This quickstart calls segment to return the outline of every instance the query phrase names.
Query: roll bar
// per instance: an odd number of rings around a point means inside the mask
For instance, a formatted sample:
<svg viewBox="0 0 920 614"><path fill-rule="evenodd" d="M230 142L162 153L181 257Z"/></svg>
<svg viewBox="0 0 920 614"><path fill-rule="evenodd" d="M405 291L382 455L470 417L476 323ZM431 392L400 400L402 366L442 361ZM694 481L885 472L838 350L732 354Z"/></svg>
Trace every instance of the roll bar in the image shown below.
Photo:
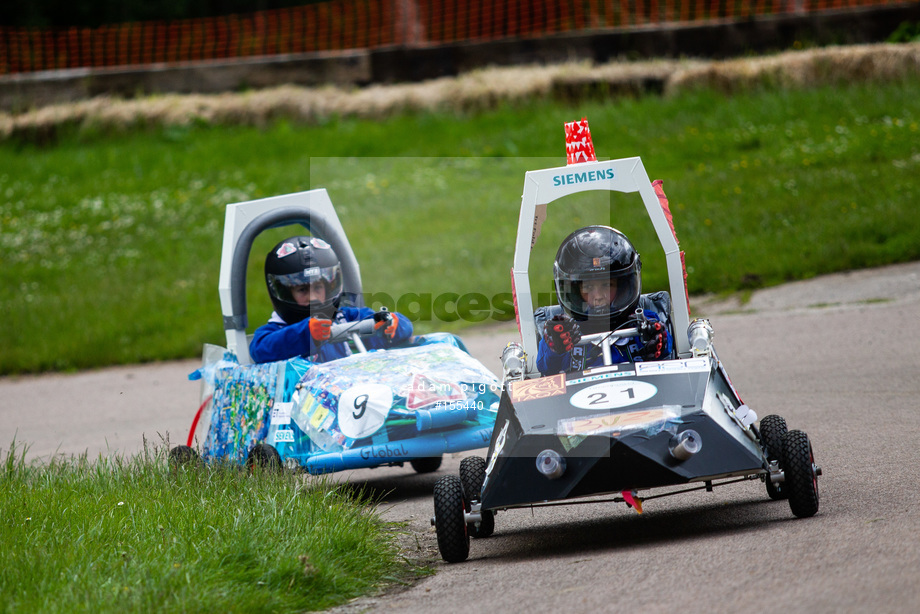
<svg viewBox="0 0 920 614"><path fill-rule="evenodd" d="M512 270L512 289L514 294L518 326L527 361L526 370L528 375L538 374L535 365L537 350L536 324L533 313L535 308L528 272L531 251L540 234L549 204L565 196L590 190L613 191L639 194L654 228L665 255L672 301L672 321L678 355L684 357L692 355L686 334L689 324L689 312L682 257L677 240L666 213L639 157L596 162L583 162L566 166L526 172Z"/></svg>
<svg viewBox="0 0 920 614"><path fill-rule="evenodd" d="M248 322L246 299L246 273L253 242L260 233L271 228L300 224L311 234L329 243L340 259L343 273L343 291L355 297L359 306L362 302L362 286L359 266L343 228L326 190L321 188L313 190L268 198L229 204L226 209L219 284L219 293L228 350L234 352L240 364L251 364L246 333Z"/></svg>

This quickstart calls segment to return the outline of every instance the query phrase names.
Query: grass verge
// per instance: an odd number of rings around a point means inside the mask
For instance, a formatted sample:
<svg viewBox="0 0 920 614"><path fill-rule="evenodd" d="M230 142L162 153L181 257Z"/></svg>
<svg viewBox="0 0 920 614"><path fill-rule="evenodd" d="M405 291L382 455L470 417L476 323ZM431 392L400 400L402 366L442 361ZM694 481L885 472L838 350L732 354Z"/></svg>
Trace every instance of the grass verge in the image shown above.
<svg viewBox="0 0 920 614"><path fill-rule="evenodd" d="M302 478L289 473L247 475L228 467L195 466L178 469L169 465L157 450L129 459L116 458L56 460L42 467L25 463L25 450L13 443L2 462L0 481L0 535L5 562L0 569L0 602L4 611L70 612L74 611L289 612L326 609L394 581L412 577L415 571L399 554L393 526L381 521L371 501L325 482L306 484Z"/></svg>

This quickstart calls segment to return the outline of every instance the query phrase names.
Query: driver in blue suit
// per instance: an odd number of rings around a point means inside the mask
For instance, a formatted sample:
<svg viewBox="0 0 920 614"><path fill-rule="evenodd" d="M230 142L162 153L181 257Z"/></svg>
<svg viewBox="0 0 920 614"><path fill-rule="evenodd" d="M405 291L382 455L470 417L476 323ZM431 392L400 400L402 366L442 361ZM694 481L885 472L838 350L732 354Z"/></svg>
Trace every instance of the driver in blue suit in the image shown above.
<svg viewBox="0 0 920 614"><path fill-rule="evenodd" d="M613 363L664 359L672 356L673 340L668 331L668 320L670 313L670 296L665 292L641 295L641 259L626 235L608 226L589 226L572 232L561 244L554 261L554 279L559 305L537 309L535 315L538 326L543 325L537 358L537 367L543 375L582 370L603 364L601 349L593 344L577 346L582 335L616 330L627 325L635 325L642 329L643 335L615 340L611 348ZM642 318L637 316L637 309L641 309Z"/></svg>
<svg viewBox="0 0 920 614"><path fill-rule="evenodd" d="M249 347L250 356L257 363L273 362L300 356L319 362L325 362L348 356L351 352L346 342L329 343L332 323L351 322L373 318L375 322L374 328L379 334L363 341L368 349L379 349L410 340L414 328L408 318L397 313L385 311L376 312L366 307L340 306L343 290L343 280L340 260L330 245L317 237L297 236L280 241L267 255L265 265L265 279L274 310L268 322L256 330Z"/></svg>

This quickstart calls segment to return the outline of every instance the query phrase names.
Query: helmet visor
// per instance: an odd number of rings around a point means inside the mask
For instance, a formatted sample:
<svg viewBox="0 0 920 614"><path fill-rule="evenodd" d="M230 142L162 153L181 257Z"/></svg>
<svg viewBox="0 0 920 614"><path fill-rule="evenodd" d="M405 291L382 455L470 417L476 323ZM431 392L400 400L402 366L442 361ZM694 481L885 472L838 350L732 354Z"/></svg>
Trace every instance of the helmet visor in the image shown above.
<svg viewBox="0 0 920 614"><path fill-rule="evenodd" d="M584 279L557 279L557 293L560 303L567 312L577 319L585 319L601 316L615 318L631 308L637 301L642 288L638 271L624 275L597 277Z"/></svg>
<svg viewBox="0 0 920 614"><path fill-rule="evenodd" d="M323 283L325 290L324 304L339 297L343 288L343 278L340 264L328 267L314 267L283 275L267 274L268 285L274 297L282 301L296 304L292 290L297 287L304 286L311 286L317 283Z"/></svg>

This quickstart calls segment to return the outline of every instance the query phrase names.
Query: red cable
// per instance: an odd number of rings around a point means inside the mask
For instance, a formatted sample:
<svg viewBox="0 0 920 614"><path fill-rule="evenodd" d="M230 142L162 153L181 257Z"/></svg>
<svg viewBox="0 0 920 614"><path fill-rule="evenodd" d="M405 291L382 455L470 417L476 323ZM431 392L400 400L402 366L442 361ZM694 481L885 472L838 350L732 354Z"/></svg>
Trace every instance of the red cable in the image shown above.
<svg viewBox="0 0 920 614"><path fill-rule="evenodd" d="M212 399L213 395L209 395L200 406L197 411L193 420L190 431L188 436L187 443L188 447L192 447L195 433L199 420L204 409Z"/></svg>

